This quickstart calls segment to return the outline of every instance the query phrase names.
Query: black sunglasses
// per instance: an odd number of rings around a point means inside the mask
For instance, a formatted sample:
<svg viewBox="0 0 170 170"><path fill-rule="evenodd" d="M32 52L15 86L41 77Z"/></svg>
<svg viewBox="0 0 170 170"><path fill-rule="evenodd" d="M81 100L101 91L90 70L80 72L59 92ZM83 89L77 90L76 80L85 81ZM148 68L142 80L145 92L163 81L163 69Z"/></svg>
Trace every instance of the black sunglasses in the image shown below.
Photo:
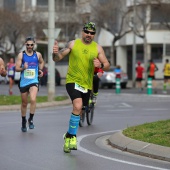
<svg viewBox="0 0 170 170"><path fill-rule="evenodd" d="M91 32L87 30L84 30L84 33L89 34L90 32L90 35L95 35L95 32Z"/></svg>
<svg viewBox="0 0 170 170"><path fill-rule="evenodd" d="M33 46L35 44L25 44L28 46Z"/></svg>

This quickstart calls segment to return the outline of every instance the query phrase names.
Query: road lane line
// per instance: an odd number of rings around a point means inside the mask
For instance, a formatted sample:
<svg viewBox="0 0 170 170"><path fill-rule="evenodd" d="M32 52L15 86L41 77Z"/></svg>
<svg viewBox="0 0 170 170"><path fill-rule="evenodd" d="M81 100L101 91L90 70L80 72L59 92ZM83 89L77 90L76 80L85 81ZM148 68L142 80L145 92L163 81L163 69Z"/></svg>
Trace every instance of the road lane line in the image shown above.
<svg viewBox="0 0 170 170"><path fill-rule="evenodd" d="M88 150L82 147L81 147L80 143L83 139L84 138L90 136L103 134L110 133L118 132L120 130L116 130L114 131L109 131L96 133L84 135L79 136L78 139L78 150L79 150L88 154L98 157L113 161L122 163L126 164L131 165L142 167L156 170L170 170L170 169L161 168L159 167L155 167L153 166L140 164L132 162L121 160L106 156L98 154L94 152Z"/></svg>

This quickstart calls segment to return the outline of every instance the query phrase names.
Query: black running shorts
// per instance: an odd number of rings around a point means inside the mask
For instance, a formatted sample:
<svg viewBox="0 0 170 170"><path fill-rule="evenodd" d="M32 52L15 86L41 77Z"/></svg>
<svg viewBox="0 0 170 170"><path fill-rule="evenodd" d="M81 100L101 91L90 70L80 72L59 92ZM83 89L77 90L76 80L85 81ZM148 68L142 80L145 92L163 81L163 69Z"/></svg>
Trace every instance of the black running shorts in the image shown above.
<svg viewBox="0 0 170 170"><path fill-rule="evenodd" d="M23 87L20 87L18 82L18 86L19 88L21 93L29 92L30 87L35 86L38 88L39 91L39 84L37 83L31 84L27 86Z"/></svg>
<svg viewBox="0 0 170 170"><path fill-rule="evenodd" d="M68 83L67 85L66 83L66 88L67 92L70 97L72 101L77 98L82 98L83 104L83 106L87 106L88 104L89 99L91 91L92 90L88 90L88 92L86 93L81 92L75 89L75 83Z"/></svg>

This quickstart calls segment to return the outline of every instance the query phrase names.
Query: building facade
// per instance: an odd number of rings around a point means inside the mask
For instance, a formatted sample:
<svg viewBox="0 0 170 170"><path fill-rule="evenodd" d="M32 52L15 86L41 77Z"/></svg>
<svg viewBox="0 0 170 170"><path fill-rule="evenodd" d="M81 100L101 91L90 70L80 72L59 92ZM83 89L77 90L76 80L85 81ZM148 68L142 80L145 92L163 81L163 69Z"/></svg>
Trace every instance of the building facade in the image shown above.
<svg viewBox="0 0 170 170"><path fill-rule="evenodd" d="M146 67L149 59L153 59L159 69L156 73L156 79L163 79L163 69L166 58L167 60L170 56L170 30L162 23L165 23L165 17L167 24L170 20L168 13L165 16L164 10L170 9L170 2L166 0L162 1L160 0L161 4L155 3L155 1L150 1L142 0L138 1L136 0L136 5L134 0L126 0L126 7L134 9L135 7L137 12L136 11L135 31L138 35L134 36L133 31L127 34L121 39L116 43L116 51L117 63L122 65L125 71L126 69L129 77L132 78L133 54L133 46L135 42L136 48L136 53L135 58L136 64L138 60ZM133 16L133 10L131 16Z"/></svg>
<svg viewBox="0 0 170 170"><path fill-rule="evenodd" d="M147 61L152 58L157 65L159 70L156 74L156 78L163 78L163 74L162 70L166 59L170 57L170 29L163 24L166 17L168 23L169 19L169 15L166 16L162 9L170 9L170 4L169 0L157 0L161 3L154 3L157 1L141 0L118 0L122 2L121 9L131 9L131 12L126 16L129 21L129 27L132 27L133 23L130 23L133 18L134 20L135 30L135 37L133 31L126 34L117 41L116 40L114 52L112 49L112 42L115 36L112 34L112 30L108 31L101 27L97 33L95 40L102 45L106 52L106 56L110 59L111 53L115 53L114 58L115 62L114 65L118 64L122 66L123 70L128 73L129 78L132 79L133 63L133 57L135 57L135 62L140 61L145 67ZM81 32L82 24L90 20L96 21L96 16L93 15L94 6L99 3L106 3L111 0L55 0L55 10L56 14L55 21L55 27L60 30L59 34L57 38L59 42L59 47L64 47L68 41L76 38L80 36ZM42 30L48 28L48 0L0 0L0 8L7 8L12 11L15 11L21 14L24 22L28 22L32 18L40 27L39 31L35 31L37 28L30 28L32 29L37 41L38 49L44 56L44 60L48 63L48 54L47 49L48 41L46 36ZM62 77L65 77L67 71L68 59L67 56L64 60L56 64L56 66L61 74ZM119 14L119 10L116 10L115 14L116 18L117 16L115 24L113 28L119 29L119 25L121 18L121 14ZM134 42L136 47L136 54L137 55L133 56L133 52ZM134 8L136 8L136 16L134 16ZM127 25L123 28L126 29ZM105 22L104 18L102 22Z"/></svg>

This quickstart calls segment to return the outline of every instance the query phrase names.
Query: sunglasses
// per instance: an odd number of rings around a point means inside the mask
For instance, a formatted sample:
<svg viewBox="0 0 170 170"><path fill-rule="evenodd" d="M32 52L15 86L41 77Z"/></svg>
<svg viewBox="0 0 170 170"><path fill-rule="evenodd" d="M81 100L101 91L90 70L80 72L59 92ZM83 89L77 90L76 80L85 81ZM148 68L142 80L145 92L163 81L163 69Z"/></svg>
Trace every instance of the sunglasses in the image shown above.
<svg viewBox="0 0 170 170"><path fill-rule="evenodd" d="M33 46L35 44L25 44L28 46Z"/></svg>
<svg viewBox="0 0 170 170"><path fill-rule="evenodd" d="M84 33L89 34L90 32L90 35L95 35L95 32L91 32L87 30L84 30Z"/></svg>

